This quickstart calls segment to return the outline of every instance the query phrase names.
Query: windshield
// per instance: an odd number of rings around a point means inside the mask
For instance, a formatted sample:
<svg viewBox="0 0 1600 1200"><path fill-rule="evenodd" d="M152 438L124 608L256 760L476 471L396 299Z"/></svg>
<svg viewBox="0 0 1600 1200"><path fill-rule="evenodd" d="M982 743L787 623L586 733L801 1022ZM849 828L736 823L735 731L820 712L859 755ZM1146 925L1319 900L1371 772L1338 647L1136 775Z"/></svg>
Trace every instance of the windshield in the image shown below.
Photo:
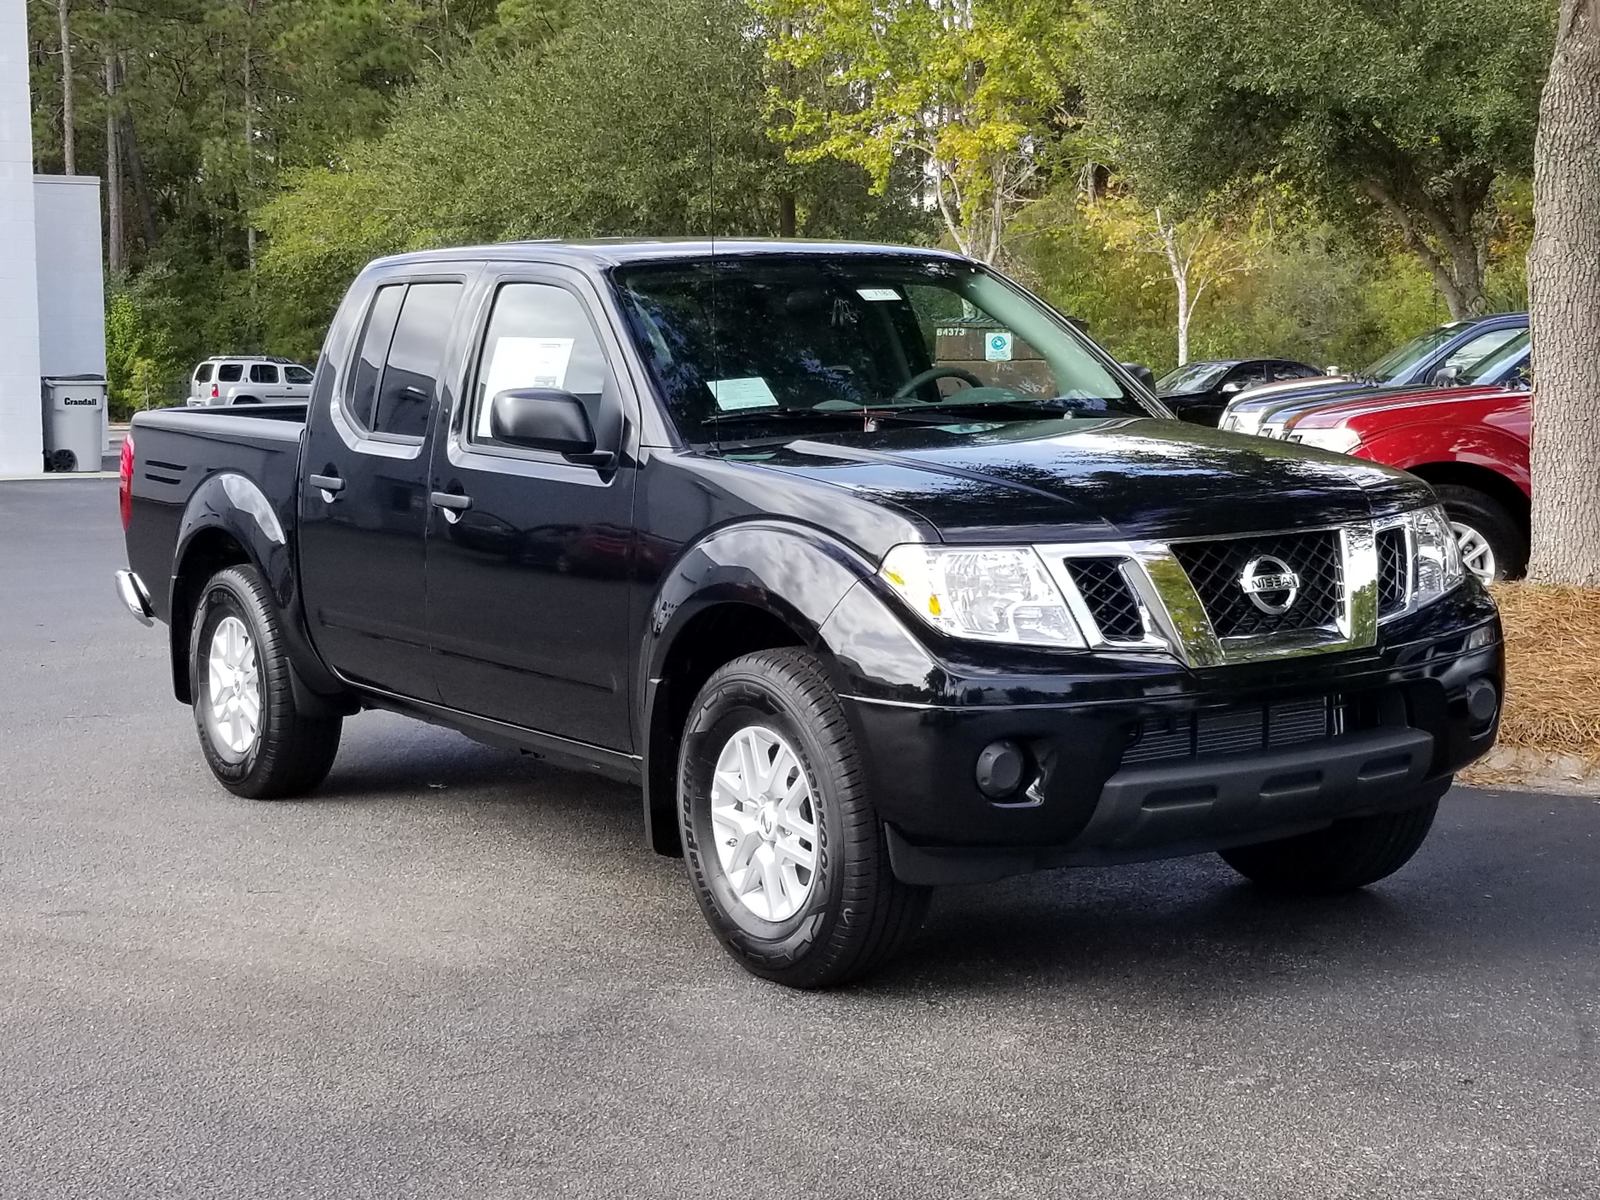
<svg viewBox="0 0 1600 1200"><path fill-rule="evenodd" d="M814 253L649 263L619 268L612 275L632 330L681 434L693 444L795 436L807 427L870 429L885 420L940 424L975 415L986 421L1036 420L1048 417L1154 416L1119 380L1109 363L1055 315L988 271L959 261L904 256Z"/></svg>
<svg viewBox="0 0 1600 1200"><path fill-rule="evenodd" d="M1389 381L1408 371L1442 347L1460 332L1460 324L1448 324L1418 336L1371 364L1363 373L1368 378L1379 381Z"/></svg>
<svg viewBox="0 0 1600 1200"><path fill-rule="evenodd" d="M1198 362L1179 367L1161 379L1156 386L1157 394L1198 392L1206 390L1214 385L1232 364L1225 362Z"/></svg>
<svg viewBox="0 0 1600 1200"><path fill-rule="evenodd" d="M1530 335L1529 330L1522 330L1499 347L1496 352L1492 352L1467 369L1463 377L1465 382L1473 384L1490 384L1497 383L1510 376L1515 368L1522 365L1528 359Z"/></svg>

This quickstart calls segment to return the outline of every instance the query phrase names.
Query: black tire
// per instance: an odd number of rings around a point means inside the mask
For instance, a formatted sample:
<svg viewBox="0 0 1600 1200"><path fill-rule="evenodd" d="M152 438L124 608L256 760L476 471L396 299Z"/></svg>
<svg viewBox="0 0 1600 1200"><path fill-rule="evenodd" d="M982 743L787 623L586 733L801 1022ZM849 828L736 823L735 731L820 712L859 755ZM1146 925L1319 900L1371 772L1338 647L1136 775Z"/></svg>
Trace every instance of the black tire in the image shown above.
<svg viewBox="0 0 1600 1200"><path fill-rule="evenodd" d="M859 978L897 953L920 926L927 909L930 890L900 883L891 870L882 824L867 792L858 749L843 709L818 660L806 650L787 648L756 652L728 662L710 677L692 706L680 747L678 799L680 827L690 878L703 913L721 943L746 969L761 977L795 988L824 988ZM809 894L792 917L776 922L763 919L737 898L718 854L711 816L711 781L719 755L734 733L753 725L774 731L792 747L808 786L817 833Z"/></svg>
<svg viewBox="0 0 1600 1200"><path fill-rule="evenodd" d="M1221 858L1242 875L1263 888L1284 894L1327 895L1355 890L1386 878L1404 866L1417 852L1432 827L1439 801L1437 795L1425 802L1398 812L1338 820L1328 828L1280 840L1221 850Z"/></svg>
<svg viewBox="0 0 1600 1200"><path fill-rule="evenodd" d="M299 710L291 680L291 669L273 601L257 570L248 566L234 566L217 573L205 585L193 623L189 650L191 691L195 718L204 757L217 779L234 794L255 799L278 799L304 795L322 782L334 762L342 729L341 716L308 716ZM240 619L252 640L260 695L259 732L253 744L240 758L215 743L207 718L209 650L215 628L229 615Z"/></svg>
<svg viewBox="0 0 1600 1200"><path fill-rule="evenodd" d="M1495 558L1495 579L1517 579L1525 573L1529 555L1529 538L1526 528L1499 501L1473 488L1458 485L1438 484L1434 489L1451 521L1465 525L1479 532L1487 541Z"/></svg>

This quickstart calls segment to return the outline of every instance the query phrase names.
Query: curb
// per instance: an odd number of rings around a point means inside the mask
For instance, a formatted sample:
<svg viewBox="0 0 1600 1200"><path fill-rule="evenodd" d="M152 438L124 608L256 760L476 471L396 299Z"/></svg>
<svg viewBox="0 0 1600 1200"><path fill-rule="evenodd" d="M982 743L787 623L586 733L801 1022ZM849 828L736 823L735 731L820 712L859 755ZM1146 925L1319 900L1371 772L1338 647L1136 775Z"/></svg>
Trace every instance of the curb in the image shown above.
<svg viewBox="0 0 1600 1200"><path fill-rule="evenodd" d="M93 472L45 472L30 474L0 476L0 483L15 482L33 482L76 479L81 480L95 480L118 479L120 474L115 471L95 471Z"/></svg>
<svg viewBox="0 0 1600 1200"><path fill-rule="evenodd" d="M1600 797L1600 761L1576 754L1511 746L1496 746L1485 756L1460 773L1457 781L1467 786L1498 788L1508 787L1535 792L1575 796Z"/></svg>

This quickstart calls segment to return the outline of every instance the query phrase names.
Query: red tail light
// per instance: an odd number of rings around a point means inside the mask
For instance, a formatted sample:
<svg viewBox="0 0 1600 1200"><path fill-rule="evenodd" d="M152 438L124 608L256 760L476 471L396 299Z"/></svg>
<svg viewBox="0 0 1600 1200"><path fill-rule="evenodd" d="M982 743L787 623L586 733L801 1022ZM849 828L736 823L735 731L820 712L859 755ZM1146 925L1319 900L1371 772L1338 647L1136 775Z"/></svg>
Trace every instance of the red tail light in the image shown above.
<svg viewBox="0 0 1600 1200"><path fill-rule="evenodd" d="M131 433L125 438L122 446L119 463L119 504L122 527L127 530L131 521L132 485L134 465L134 442Z"/></svg>
<svg viewBox="0 0 1600 1200"><path fill-rule="evenodd" d="M213 383L211 390L211 399L219 399L219 390L217 384Z"/></svg>

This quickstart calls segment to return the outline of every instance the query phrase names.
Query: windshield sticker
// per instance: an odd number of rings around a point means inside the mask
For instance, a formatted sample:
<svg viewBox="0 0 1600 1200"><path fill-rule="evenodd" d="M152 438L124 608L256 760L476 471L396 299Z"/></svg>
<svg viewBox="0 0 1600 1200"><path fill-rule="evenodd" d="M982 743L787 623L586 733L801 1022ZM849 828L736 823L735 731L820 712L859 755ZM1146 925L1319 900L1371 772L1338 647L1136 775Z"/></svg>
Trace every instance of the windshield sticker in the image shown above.
<svg viewBox="0 0 1600 1200"><path fill-rule="evenodd" d="M482 383L484 401L480 406L476 422L475 437L490 438L492 399L502 391L523 388L564 388L574 342L570 337L541 338L514 336L503 336L496 339Z"/></svg>
<svg viewBox="0 0 1600 1200"><path fill-rule="evenodd" d="M1013 335L1007 331L992 331L985 335L985 359L992 362L1012 360Z"/></svg>
<svg viewBox="0 0 1600 1200"><path fill-rule="evenodd" d="M777 400L764 378L758 376L706 381L719 410L727 412L777 407Z"/></svg>
<svg viewBox="0 0 1600 1200"><path fill-rule="evenodd" d="M885 287L864 287L856 289L859 296L863 299L869 301L898 301L901 297L896 289Z"/></svg>

